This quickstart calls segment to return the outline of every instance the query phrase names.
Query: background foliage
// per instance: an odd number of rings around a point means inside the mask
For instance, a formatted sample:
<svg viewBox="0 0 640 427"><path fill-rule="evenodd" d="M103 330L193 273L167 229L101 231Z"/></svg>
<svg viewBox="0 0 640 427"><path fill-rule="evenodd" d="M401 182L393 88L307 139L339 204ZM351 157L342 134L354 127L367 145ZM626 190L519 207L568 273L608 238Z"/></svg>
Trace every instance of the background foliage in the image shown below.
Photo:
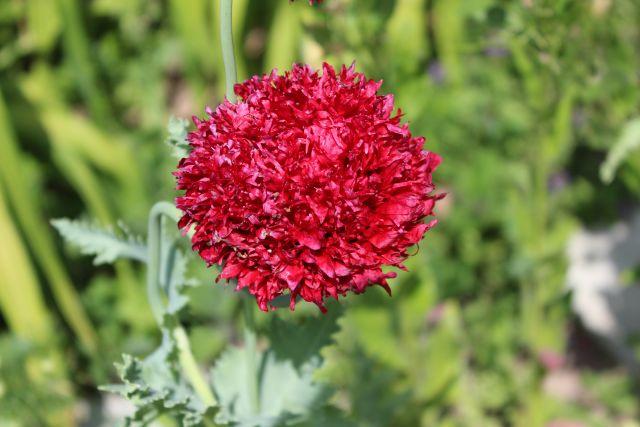
<svg viewBox="0 0 640 427"><path fill-rule="evenodd" d="M374 79L384 79L383 91L394 93L414 133L428 136L427 147L445 158L436 179L449 194L439 207L440 223L428 236L394 285L391 300L379 288L349 299L333 345L323 351L325 362L319 376L333 391L332 402L360 426L550 426L571 421L591 426L639 425L635 379L618 367L579 363L580 351L601 362L606 358L593 340L580 347L574 342L589 339L571 314L564 285L566 238L581 226L607 225L630 213L640 194L639 116L640 8L636 0L326 0L320 8L281 0L234 0L234 26L240 78L303 61L318 67L324 59L335 65L352 62ZM116 378L112 363L124 352L146 357L161 341L144 295L143 270L126 260L95 269L90 260L62 244L47 220L59 217L92 217L101 225L114 225L122 218L132 230L113 228L104 238L144 234L146 215L152 202L174 197L171 169L176 165L166 144L168 118L204 114L204 105L215 106L224 90L214 0L10 0L0 2L0 315L0 425L74 425L88 404L94 424L102 417L96 387ZM227 343L238 343L239 298L226 288L210 285L215 274L196 264L188 267L203 285L190 288L191 302L184 317L198 361L209 366ZM579 394L549 386L557 364L578 383ZM317 315L309 308L276 316L295 319ZM256 318L263 329L270 329L269 315ZM233 347L222 360L232 364Z"/></svg>

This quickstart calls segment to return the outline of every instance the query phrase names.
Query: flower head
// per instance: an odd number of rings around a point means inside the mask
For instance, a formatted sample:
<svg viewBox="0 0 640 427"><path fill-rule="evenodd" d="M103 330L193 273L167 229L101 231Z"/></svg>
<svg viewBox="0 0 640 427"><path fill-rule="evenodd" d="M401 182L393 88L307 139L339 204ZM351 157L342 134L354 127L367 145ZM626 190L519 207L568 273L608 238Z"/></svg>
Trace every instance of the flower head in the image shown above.
<svg viewBox="0 0 640 427"><path fill-rule="evenodd" d="M402 267L410 246L417 244L436 220L423 221L433 214L434 203L442 196L433 194L432 173L440 162L439 155L423 150L424 138L412 136L407 124L401 124L401 113L394 114L394 96L377 94L381 84L343 66L338 74L329 64L324 64L322 74L305 65L297 65L283 75L271 74L252 78L235 86L238 102L225 101L205 119L194 118L196 129L187 136L193 151L182 160L176 173L177 188L185 193L176 200L184 214L178 225L183 229L193 225L192 246L209 265L222 265L221 278L237 280L237 289L248 288L262 310L268 310L270 300L289 292L292 310L297 296L324 309L324 298L344 295L350 291L361 293L369 286L379 284L389 291L387 280L396 274L382 271L383 266Z"/></svg>

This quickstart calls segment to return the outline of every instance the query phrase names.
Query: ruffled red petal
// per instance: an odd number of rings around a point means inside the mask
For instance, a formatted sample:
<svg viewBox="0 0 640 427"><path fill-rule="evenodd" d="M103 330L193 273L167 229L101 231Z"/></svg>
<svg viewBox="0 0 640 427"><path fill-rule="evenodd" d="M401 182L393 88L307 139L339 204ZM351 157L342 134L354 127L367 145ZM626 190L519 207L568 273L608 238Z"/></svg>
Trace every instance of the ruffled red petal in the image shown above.
<svg viewBox="0 0 640 427"><path fill-rule="evenodd" d="M338 72L325 63L321 74L305 65L296 65L282 76L275 73L254 77L234 87L239 99L236 103L226 101L204 119L193 118L197 129L187 136L192 149L189 156L181 160L177 172L177 188L185 193L175 201L184 214L179 223L180 228L194 227L192 246L207 263L223 265L222 279L237 279L237 289L247 288L263 310L268 310L270 301L284 293L291 294L293 308L296 295L323 308L326 297L337 297L351 291L358 293L373 285L380 285L389 290L387 280L395 273L383 273L382 266L402 267L409 247L418 243L435 220L425 223L424 218L432 216L435 203L441 196L434 193L432 174L441 160L439 156L423 149L424 138L412 136L407 125L400 122L400 113L394 115L393 96L377 94L382 83L368 79L352 67L342 67Z"/></svg>

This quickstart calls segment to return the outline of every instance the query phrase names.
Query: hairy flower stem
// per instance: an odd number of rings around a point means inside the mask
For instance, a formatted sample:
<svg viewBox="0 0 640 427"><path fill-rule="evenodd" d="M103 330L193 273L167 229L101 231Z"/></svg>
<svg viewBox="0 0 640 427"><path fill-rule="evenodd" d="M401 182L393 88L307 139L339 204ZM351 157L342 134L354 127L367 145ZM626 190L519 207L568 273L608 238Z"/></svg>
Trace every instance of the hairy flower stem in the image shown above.
<svg viewBox="0 0 640 427"><path fill-rule="evenodd" d="M232 0L220 0L220 37L225 73L225 94L227 99L232 102L235 102L234 86L236 82L237 78L236 64L235 60L232 30Z"/></svg>
<svg viewBox="0 0 640 427"><path fill-rule="evenodd" d="M158 202L150 210L148 226L148 260L147 283L147 295L155 318L159 326L163 326L166 300L160 281L160 274L164 269L162 257L161 238L163 221L163 216L177 222L179 218L179 211L169 202ZM178 324L171 329L171 333L176 342L180 363L184 372L194 389L205 405L210 406L215 406L217 402L205 379L203 378L192 353L186 332L182 326Z"/></svg>
<svg viewBox="0 0 640 427"><path fill-rule="evenodd" d="M148 261L147 284L147 296L156 322L161 326L163 323L164 309L166 301L160 284L161 261L161 240L163 217L167 217L173 220L177 221L179 217L176 208L171 204L167 202L158 202L150 209L148 224Z"/></svg>
<svg viewBox="0 0 640 427"><path fill-rule="evenodd" d="M191 350L187 334L183 327L179 325L172 329L172 334L176 341L179 354L179 359L183 370L190 381L194 389L205 405L211 407L217 405L217 401L205 379L203 377Z"/></svg>

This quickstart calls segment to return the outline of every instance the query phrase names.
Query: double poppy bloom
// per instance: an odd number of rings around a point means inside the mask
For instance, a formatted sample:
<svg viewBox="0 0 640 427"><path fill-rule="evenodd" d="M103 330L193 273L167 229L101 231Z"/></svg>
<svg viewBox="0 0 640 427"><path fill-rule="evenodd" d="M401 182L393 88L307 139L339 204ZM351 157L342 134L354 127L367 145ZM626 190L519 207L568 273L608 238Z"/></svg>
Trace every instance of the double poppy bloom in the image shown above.
<svg viewBox="0 0 640 427"><path fill-rule="evenodd" d="M378 94L381 83L368 79L352 67L335 70L325 63L321 73L305 65L295 65L290 72L253 77L235 87L238 102L226 100L204 119L194 118L196 129L188 135L191 151L188 157L182 159L176 172L177 188L184 192L177 200L177 207L183 211L179 228L195 227L191 245L209 265L222 265L221 278L236 280L238 290L246 288L255 297L260 308L267 311L273 299L284 294L290 295L290 307L294 308L297 297L316 304L323 310L326 297L336 298L349 292L362 293L368 286L379 285L389 291L388 279L396 273L383 271L382 266L403 267L408 248L418 243L436 221L432 216L435 203L442 196L435 193L431 175L440 162L440 156L423 149L425 138L413 136L394 109L394 96Z"/></svg>

